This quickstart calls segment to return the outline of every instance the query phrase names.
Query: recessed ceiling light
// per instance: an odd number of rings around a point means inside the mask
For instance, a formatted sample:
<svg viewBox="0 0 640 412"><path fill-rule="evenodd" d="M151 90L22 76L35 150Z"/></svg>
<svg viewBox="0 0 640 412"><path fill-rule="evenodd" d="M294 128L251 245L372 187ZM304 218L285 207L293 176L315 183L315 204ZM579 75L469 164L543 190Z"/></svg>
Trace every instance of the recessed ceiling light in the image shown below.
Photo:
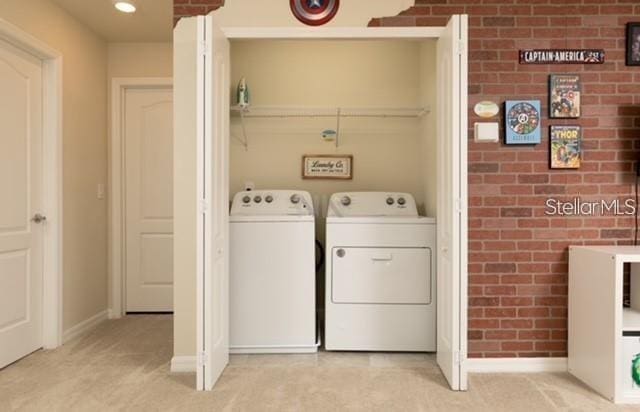
<svg viewBox="0 0 640 412"><path fill-rule="evenodd" d="M118 10L125 13L133 13L136 11L136 7L134 1L132 0L114 0L113 3L114 3L114 7Z"/></svg>

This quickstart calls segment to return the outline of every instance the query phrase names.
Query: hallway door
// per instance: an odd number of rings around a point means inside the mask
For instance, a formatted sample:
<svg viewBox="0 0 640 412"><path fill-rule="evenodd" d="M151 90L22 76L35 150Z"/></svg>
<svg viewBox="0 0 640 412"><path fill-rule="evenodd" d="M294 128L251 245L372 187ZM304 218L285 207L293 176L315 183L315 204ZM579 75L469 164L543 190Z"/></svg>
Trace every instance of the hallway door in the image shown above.
<svg viewBox="0 0 640 412"><path fill-rule="evenodd" d="M0 368L42 347L43 257L43 232L46 221L42 214L42 106L43 100L42 61L0 40L0 192L1 196L0 207Z"/></svg>
<svg viewBox="0 0 640 412"><path fill-rule="evenodd" d="M124 149L125 202L126 254L125 260L126 294L126 312L173 312L173 99L171 87L152 86L127 88L124 97L123 123Z"/></svg>

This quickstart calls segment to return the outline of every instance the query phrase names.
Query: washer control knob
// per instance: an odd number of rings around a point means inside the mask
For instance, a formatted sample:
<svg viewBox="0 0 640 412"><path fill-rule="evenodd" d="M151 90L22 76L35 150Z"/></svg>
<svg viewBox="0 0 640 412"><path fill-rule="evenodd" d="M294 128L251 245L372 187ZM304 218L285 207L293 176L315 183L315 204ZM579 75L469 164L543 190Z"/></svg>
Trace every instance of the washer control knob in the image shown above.
<svg viewBox="0 0 640 412"><path fill-rule="evenodd" d="M262 197L258 195L256 195L253 200L254 200L255 203L261 203L262 201Z"/></svg>
<svg viewBox="0 0 640 412"><path fill-rule="evenodd" d="M406 203L406 199L403 197L399 197L401 198L398 198L397 202L400 206L404 206Z"/></svg>
<svg viewBox="0 0 640 412"><path fill-rule="evenodd" d="M392 197L388 197L386 200L386 203L391 206L392 205L395 203L394 199Z"/></svg>
<svg viewBox="0 0 640 412"><path fill-rule="evenodd" d="M300 196L297 194L293 194L290 198L291 203L294 204L298 204L300 201Z"/></svg>
<svg viewBox="0 0 640 412"><path fill-rule="evenodd" d="M341 198L341 204L344 206L349 206L351 203L352 202L350 197L349 196L345 196Z"/></svg>
<svg viewBox="0 0 640 412"><path fill-rule="evenodd" d="M249 196L244 196L242 200L243 202L244 203L246 204L250 203L251 199L251 197Z"/></svg>
<svg viewBox="0 0 640 412"><path fill-rule="evenodd" d="M272 203L274 199L273 200L273 196L269 195L267 197L266 195L265 201L268 203Z"/></svg>

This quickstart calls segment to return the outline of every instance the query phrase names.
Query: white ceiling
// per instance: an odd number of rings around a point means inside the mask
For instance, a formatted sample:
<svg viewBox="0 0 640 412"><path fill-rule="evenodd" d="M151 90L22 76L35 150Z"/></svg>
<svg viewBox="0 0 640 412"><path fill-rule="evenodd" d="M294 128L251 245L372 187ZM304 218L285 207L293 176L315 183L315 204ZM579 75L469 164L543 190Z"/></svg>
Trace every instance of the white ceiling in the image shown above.
<svg viewBox="0 0 640 412"><path fill-rule="evenodd" d="M137 8L136 13L128 14L120 12L115 9L111 0L52 0L107 41L112 42L168 42L172 40L173 22L173 0L135 0Z"/></svg>

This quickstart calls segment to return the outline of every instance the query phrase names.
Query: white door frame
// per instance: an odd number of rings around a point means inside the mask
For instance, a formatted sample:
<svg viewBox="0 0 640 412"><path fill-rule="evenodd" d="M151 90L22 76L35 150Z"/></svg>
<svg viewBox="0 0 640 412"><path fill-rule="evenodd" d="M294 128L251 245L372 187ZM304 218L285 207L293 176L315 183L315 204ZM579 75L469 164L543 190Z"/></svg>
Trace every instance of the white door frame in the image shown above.
<svg viewBox="0 0 640 412"><path fill-rule="evenodd" d="M293 40L310 39L317 40L390 39L408 39L417 40L440 39L445 29L444 27L401 27L379 28L360 27L330 28L315 28L311 30L306 28L290 27L266 27L262 28L248 27L223 27L222 31L229 40L245 40L286 39ZM461 297L460 308L460 316L457 323L454 327L460 329L461 342L460 347L461 355L466 358L467 346L467 289L466 291L468 273L466 262L467 245L463 244L461 248L462 257L460 262L461 266L460 293ZM467 135L465 131L461 136L460 148L465 152L460 154L461 160L459 177L466 177L467 164L466 159ZM210 302L206 303L202 300L212 299L209 294L203 294L203 290L197 290L197 302L198 320L204 319L204 307L210 307ZM461 215L462 222L458 236L458 240L467 238L466 210ZM468 182L464 181L461 201L466 205L468 196L466 188ZM203 327L198 321L198 343L203 335ZM198 287L202 288L201 277L207 276L199 270L198 275ZM464 107L461 114L466 123L466 107ZM466 379L461 389L466 389ZM199 238L203 237L205 233L198 233ZM206 359L206 347L203 353ZM465 58L464 64L468 64Z"/></svg>
<svg viewBox="0 0 640 412"><path fill-rule="evenodd" d="M62 307L63 251L62 234L63 226L62 203L62 118L62 55L43 42L4 20L0 18L0 39L32 55L42 61L43 77L43 213L48 217L43 232L43 325L42 344L45 349L52 349L62 345Z"/></svg>
<svg viewBox="0 0 640 412"><path fill-rule="evenodd" d="M113 78L111 94L111 124L109 160L109 232L109 275L110 293L108 317L114 319L122 317L125 313L125 261L126 255L124 210L125 206L124 183L124 147L123 120L124 100L126 91L130 89L171 88L173 84L173 79L169 77L154 77L150 78Z"/></svg>

